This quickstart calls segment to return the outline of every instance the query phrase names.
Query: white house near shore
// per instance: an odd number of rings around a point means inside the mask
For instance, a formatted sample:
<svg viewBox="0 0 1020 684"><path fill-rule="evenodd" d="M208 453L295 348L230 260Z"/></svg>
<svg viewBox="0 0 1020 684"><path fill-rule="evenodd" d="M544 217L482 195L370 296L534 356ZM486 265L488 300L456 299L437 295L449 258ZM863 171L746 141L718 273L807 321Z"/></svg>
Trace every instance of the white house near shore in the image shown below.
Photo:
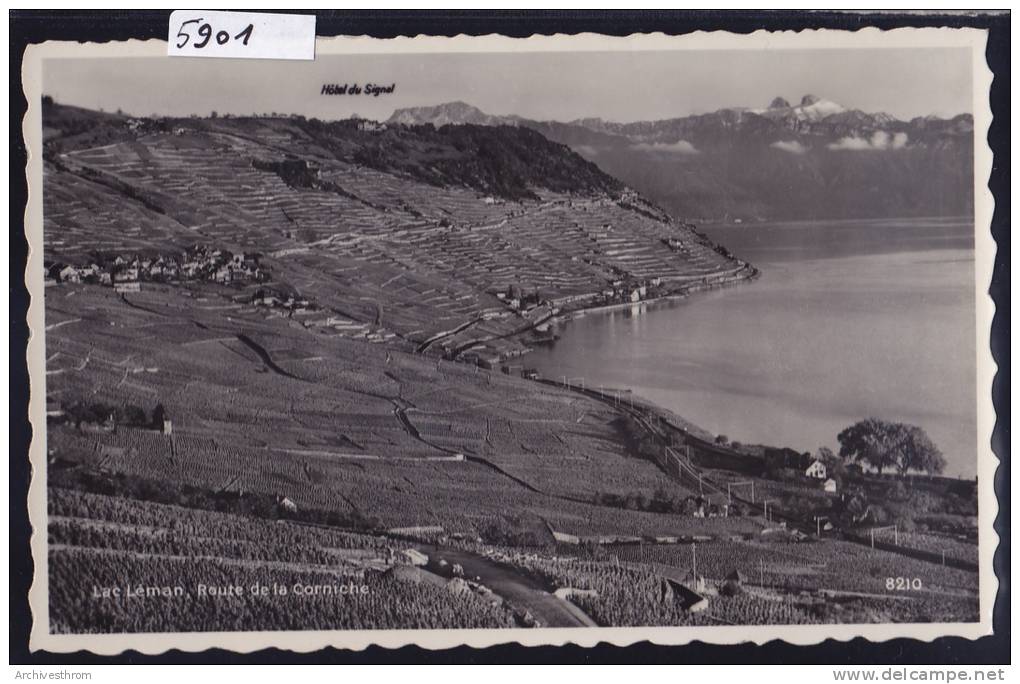
<svg viewBox="0 0 1020 684"><path fill-rule="evenodd" d="M827 471L824 463L818 460L815 460L805 469L804 474L808 477L823 480L827 478Z"/></svg>

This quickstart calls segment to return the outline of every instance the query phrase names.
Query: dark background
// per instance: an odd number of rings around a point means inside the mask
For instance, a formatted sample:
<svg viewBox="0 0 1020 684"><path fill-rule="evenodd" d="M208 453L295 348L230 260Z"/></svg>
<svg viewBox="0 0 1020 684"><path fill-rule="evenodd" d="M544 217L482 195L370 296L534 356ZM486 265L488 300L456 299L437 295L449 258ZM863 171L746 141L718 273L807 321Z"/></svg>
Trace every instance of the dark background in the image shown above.
<svg viewBox="0 0 1020 684"><path fill-rule="evenodd" d="M1008 664L1011 626L1009 601L1010 535L1009 531L1010 283L1009 189L1010 37L1009 15L884 13L722 11L379 11L316 11L318 36L361 35L380 37L498 33L519 38L539 34L595 32L612 35L659 31L676 35L698 31L725 30L742 34L758 30L844 29L942 26L990 29L986 58L994 74L990 95L993 119L988 138L995 156L989 186L996 198L992 229L998 247L990 293L997 305L990 344L998 369L992 392L998 418L993 435L993 447L1001 462L994 481L1000 507L995 527L1001 541L993 563L1000 582L994 613L994 635L973 641L946 637L929 642L901 639L875 643L859 638L846 642L829 641L801 648L777 640L764 645L713 646L698 642L676 647L655 646L646 642L625 648L603 645L590 649L573 646L526 648L514 645L430 651L414 647L391 650L373 647L361 652L328 649L304 655L269 648L245 656L214 648L197 654L174 651L151 657L132 651L111 658L81 652L69 654L29 653L28 642L31 620L27 594L33 575L26 501L31 471L27 457L32 432L27 417L29 381L26 362L28 293L23 282L28 253L24 230L26 152L20 128L27 107L21 87L22 58L26 45L47 40L110 41L133 39L166 39L170 11L10 11L10 18L10 369L11 378L9 479L10 547L10 664L305 663L624 663L927 664Z"/></svg>

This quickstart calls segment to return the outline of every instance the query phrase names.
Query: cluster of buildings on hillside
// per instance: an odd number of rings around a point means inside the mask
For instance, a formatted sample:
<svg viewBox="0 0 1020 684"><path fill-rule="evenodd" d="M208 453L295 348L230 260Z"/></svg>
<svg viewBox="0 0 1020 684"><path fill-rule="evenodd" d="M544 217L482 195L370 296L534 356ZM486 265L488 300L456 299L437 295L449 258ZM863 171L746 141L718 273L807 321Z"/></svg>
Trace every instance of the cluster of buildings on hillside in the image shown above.
<svg viewBox="0 0 1020 684"><path fill-rule="evenodd" d="M251 303L257 306L286 309L299 314L305 314L318 311L316 305L301 296L268 287L261 287L256 289L251 298Z"/></svg>
<svg viewBox="0 0 1020 684"><path fill-rule="evenodd" d="M611 282L608 287L604 288L596 299L596 304L631 303L637 303L647 298L651 288L659 287L662 282L661 278L657 277L647 281L642 281L634 283L618 279Z"/></svg>
<svg viewBox="0 0 1020 684"><path fill-rule="evenodd" d="M509 306L509 308L516 311L521 310L526 310L541 305L543 302L540 292L537 288L530 292L526 292L523 288L517 285L510 285L505 290L496 292L496 297Z"/></svg>
<svg viewBox="0 0 1020 684"><path fill-rule="evenodd" d="M648 280L634 281L621 278L607 282L606 287L598 292L573 295L546 300L542 298L539 290L528 291L517 285L511 285L494 293L496 297L514 311L524 311L545 304L563 305L583 301L590 306L601 306L614 304L637 303L654 295L653 289L662 286L662 278L656 277Z"/></svg>
<svg viewBox="0 0 1020 684"><path fill-rule="evenodd" d="M255 290L250 299L238 297L233 301L249 303L267 312L271 316L287 317L293 324L310 329L316 329L322 332L339 334L352 339L363 339L375 343L386 342L396 337L396 333L384 329L323 308L299 294L261 285Z"/></svg>
<svg viewBox="0 0 1020 684"><path fill-rule="evenodd" d="M213 249L200 245L190 247L181 253L152 257L132 256L98 257L87 265L74 265L56 261L45 262L45 284L49 286L65 283L90 283L111 286L120 292L139 291L143 281L160 282L172 282L201 280L227 284L237 282L265 282L270 280L270 271L260 264L260 253L243 253L235 254L227 250Z"/></svg>
<svg viewBox="0 0 1020 684"><path fill-rule="evenodd" d="M358 122L357 129L364 132L381 132L386 131L388 128L386 124L368 120L363 120Z"/></svg>

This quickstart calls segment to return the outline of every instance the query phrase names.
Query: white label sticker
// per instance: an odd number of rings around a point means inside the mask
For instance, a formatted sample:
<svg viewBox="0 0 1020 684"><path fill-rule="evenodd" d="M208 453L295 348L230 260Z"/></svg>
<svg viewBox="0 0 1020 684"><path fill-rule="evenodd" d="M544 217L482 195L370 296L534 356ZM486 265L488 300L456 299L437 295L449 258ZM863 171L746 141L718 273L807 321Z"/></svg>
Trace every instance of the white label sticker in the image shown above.
<svg viewBox="0 0 1020 684"><path fill-rule="evenodd" d="M315 43L315 15L305 15L188 10L177 10L171 13L168 36L168 55L173 56L268 59L314 60Z"/></svg>

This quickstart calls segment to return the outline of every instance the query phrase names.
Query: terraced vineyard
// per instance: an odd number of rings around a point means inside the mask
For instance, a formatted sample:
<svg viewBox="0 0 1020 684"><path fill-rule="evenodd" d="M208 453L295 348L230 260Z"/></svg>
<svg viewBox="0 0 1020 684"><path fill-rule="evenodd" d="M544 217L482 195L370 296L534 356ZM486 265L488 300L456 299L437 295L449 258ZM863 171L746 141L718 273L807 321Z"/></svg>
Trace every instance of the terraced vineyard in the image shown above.
<svg viewBox="0 0 1020 684"><path fill-rule="evenodd" d="M663 575L653 568L615 563L569 559L550 559L520 554L500 555L509 563L542 578L552 586L581 590L571 595L571 600L588 613L601 625L639 626L648 624L686 626L729 624L761 625L776 624L809 624L818 621L803 606L746 595L731 597L713 597L704 612L689 612L675 596L668 593Z"/></svg>
<svg viewBox="0 0 1020 684"><path fill-rule="evenodd" d="M795 543L751 541L715 541L699 544L693 554L689 545L672 546L652 545L621 547L613 553L622 561L649 563L675 568L689 574L696 559L698 575L720 582L736 569L753 583L792 591L823 590L880 594L888 594L886 579L892 577L921 578L922 593L970 594L974 587L974 573L907 558L890 552L868 549L844 541L828 540ZM857 571L847 571L851 564L857 567Z"/></svg>
<svg viewBox="0 0 1020 684"><path fill-rule="evenodd" d="M905 548L914 549L946 558L959 560L970 563L977 563L978 547L976 540L966 539L943 534L912 532L899 532L894 534L891 530L884 530L874 535L877 542L897 543Z"/></svg>
<svg viewBox="0 0 1020 684"><path fill-rule="evenodd" d="M733 277L745 266L716 252L708 241L626 190L572 193L535 187L531 198L505 198L462 186L425 184L404 172L382 172L359 163L358 149L378 144L380 135L411 144L424 134L411 130L366 135L352 125L321 126L288 119L196 120L155 122L143 132L116 129L96 147L87 135L52 139L45 171L45 222L47 257L57 260L80 261L93 252L147 252L200 242L265 253L276 278L339 314L391 332L416 345L469 324L467 328L442 338L441 347L450 350L485 342L495 355L521 349L520 342L505 336L535 324L535 317L509 307L494 295L514 286L554 303L585 303L619 282L632 289L656 278L666 292L703 279ZM285 159L303 169L297 178L272 170ZM554 154L582 169L588 164L557 146ZM670 237L685 245L676 251L663 242ZM61 108L54 104L48 113L59 118ZM602 187L617 185L608 178Z"/></svg>
<svg viewBox="0 0 1020 684"><path fill-rule="evenodd" d="M229 300L230 287L205 283L194 292L211 304L204 309L177 295L174 286L154 286L138 294L117 295L110 288L82 285L50 289L47 316L74 321L48 332L48 399L66 408L82 402L114 406L134 405L150 411L160 403L173 425L169 435L151 427L119 425L112 431L94 430L57 419L48 428L48 448L53 458L113 473L174 482L216 491L287 497L301 508L359 514L386 527L441 525L450 530L477 533L479 522L520 510L532 510L563 532L677 534L696 522L684 517L618 509L592 504L596 490L620 495L672 486L654 464L628 454L613 424L614 413L601 403L504 374L334 336L325 336L238 308L220 309L210 303ZM285 375L267 368L265 360L237 338L239 334L258 344Z"/></svg>
<svg viewBox="0 0 1020 684"><path fill-rule="evenodd" d="M514 627L511 610L471 591L453 591L436 583L407 581L392 570L392 557L401 550L401 542L308 527L257 521L242 517L79 494L51 489L49 536L51 626L56 633L265 630ZM118 597L97 598L95 590L119 588ZM225 596L212 591L237 586L241 590ZM266 593L252 593L252 585L268 588ZM346 593L318 588L344 587Z"/></svg>
<svg viewBox="0 0 1020 684"><path fill-rule="evenodd" d="M885 620L903 622L927 622L951 619L970 622L977 618L978 601L973 574L909 559L885 551L862 551L859 546L833 541L797 544L772 544L752 540L739 542L713 541L696 544L697 575L705 581L700 593L709 599L706 611L692 614L676 601L667 598L664 582L667 578L696 588L691 544L651 544L608 547L597 561L514 552L497 552L497 558L544 579L552 588L582 589L570 598L604 625L677 624L799 624ZM920 577L920 587L907 591L890 591L885 585L888 577ZM736 596L720 590L734 571L740 573L742 586ZM851 564L858 564L863 571L853 572Z"/></svg>

